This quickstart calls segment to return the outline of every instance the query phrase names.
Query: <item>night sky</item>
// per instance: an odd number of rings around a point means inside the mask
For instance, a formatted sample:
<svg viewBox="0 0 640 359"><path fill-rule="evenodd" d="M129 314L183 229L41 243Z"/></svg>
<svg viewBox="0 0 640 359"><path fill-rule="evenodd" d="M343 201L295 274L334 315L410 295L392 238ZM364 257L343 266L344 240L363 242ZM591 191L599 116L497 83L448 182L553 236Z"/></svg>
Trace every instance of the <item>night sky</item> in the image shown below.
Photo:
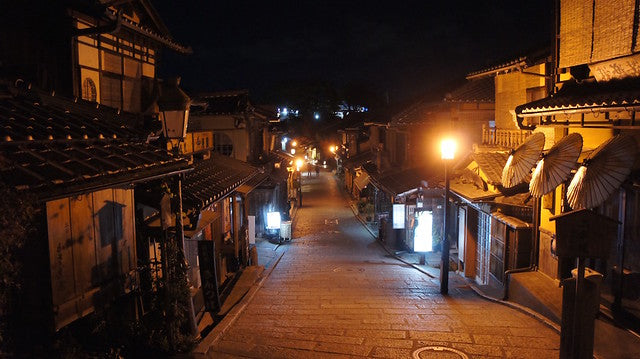
<svg viewBox="0 0 640 359"><path fill-rule="evenodd" d="M248 88L256 101L274 101L270 96L277 86L315 81L327 82L338 88L350 83L363 84L380 93L388 93L392 101L439 93L464 78L466 73L521 56L530 50L551 44L552 1L388 1L375 4L371 1L303 1L299 2L195 1L155 0L154 5L178 42L193 47L193 55L180 55L165 50L159 73L161 77L181 75L183 87L190 93Z"/></svg>

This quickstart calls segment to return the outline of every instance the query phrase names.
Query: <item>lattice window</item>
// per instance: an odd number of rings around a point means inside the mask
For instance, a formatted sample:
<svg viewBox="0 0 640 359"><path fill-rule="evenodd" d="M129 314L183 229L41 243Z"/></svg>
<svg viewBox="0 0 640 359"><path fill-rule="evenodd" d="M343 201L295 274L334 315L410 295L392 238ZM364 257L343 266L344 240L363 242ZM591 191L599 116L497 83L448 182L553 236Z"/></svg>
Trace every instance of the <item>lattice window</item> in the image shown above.
<svg viewBox="0 0 640 359"><path fill-rule="evenodd" d="M231 139L227 134L223 133L214 133L214 137L213 141L214 145L214 151L227 156L231 156L233 152L233 143Z"/></svg>
<svg viewBox="0 0 640 359"><path fill-rule="evenodd" d="M95 102L97 101L97 89L95 84L93 80L89 78L85 78L83 81L82 86L82 98L85 100Z"/></svg>

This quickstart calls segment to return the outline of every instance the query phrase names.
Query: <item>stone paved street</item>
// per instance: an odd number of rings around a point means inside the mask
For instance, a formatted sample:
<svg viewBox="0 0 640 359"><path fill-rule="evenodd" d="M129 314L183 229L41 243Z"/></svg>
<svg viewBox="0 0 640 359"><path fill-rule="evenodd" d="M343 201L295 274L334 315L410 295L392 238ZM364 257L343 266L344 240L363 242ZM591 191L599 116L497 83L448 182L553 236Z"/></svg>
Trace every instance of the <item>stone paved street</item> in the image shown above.
<svg viewBox="0 0 640 359"><path fill-rule="evenodd" d="M280 261L243 311L211 348L208 355L215 358L249 357L254 358L330 358L363 357L411 358L414 351L425 346L445 346L461 351L469 357L558 358L559 335L533 318L513 309L480 298L452 272L449 297L440 296L438 281L390 257L355 218L340 190L340 183L329 173L323 172L320 177L305 177L303 181L304 207L299 210L294 229L294 239ZM459 358L458 353L423 351L418 357Z"/></svg>

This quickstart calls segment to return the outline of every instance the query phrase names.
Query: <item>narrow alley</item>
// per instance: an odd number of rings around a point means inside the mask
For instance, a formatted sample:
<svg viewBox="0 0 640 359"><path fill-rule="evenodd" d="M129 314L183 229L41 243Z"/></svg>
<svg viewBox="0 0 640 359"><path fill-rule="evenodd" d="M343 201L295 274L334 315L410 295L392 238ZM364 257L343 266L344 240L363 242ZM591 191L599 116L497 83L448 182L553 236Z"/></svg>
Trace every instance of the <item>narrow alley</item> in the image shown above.
<svg viewBox="0 0 640 359"><path fill-rule="evenodd" d="M439 294L439 281L389 256L355 217L340 188L339 182L330 172L321 172L320 176L304 177L302 186L304 202L295 219L293 238L281 259L254 295L244 297L245 307L213 342L207 354L215 358L247 357L256 358L306 358L385 357L390 358L465 357L558 358L559 334L531 317L511 308L483 299L477 295L455 274L451 273L449 296Z"/></svg>

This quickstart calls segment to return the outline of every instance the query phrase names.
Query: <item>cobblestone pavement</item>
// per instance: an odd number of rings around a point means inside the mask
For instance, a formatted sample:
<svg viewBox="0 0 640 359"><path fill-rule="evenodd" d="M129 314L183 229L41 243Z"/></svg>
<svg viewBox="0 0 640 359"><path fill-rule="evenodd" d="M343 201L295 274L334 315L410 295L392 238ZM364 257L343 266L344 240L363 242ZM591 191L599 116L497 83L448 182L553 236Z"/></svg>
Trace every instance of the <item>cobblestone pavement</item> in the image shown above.
<svg viewBox="0 0 640 359"><path fill-rule="evenodd" d="M388 256L355 218L342 195L338 182L330 173L323 172L320 177L305 177L303 181L304 205L298 213L294 229L294 240L271 274L237 319L215 343L208 354L215 358L338 358L361 357L410 358L414 352L424 346L442 346L456 349L469 357L558 358L559 335L534 319L518 311L480 298L452 273L450 296L439 295L439 282ZM458 358L462 356L452 352L426 350L414 357Z"/></svg>

